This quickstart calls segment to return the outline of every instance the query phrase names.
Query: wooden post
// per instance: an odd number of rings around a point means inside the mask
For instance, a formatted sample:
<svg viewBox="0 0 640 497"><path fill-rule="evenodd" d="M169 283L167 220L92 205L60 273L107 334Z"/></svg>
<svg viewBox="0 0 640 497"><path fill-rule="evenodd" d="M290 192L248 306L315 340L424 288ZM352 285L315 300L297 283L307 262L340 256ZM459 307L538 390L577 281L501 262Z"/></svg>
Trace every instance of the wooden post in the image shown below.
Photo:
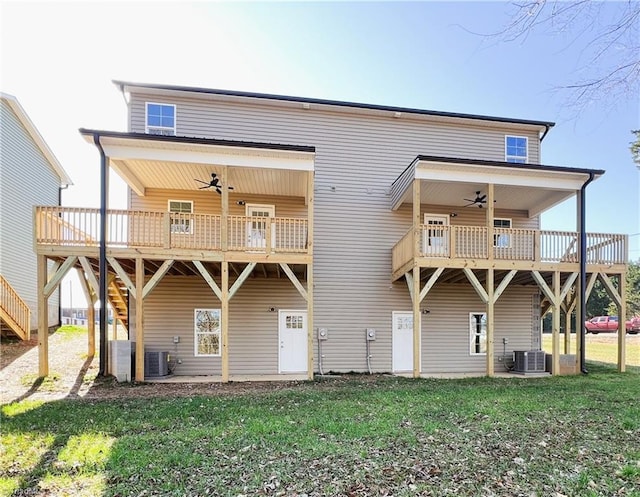
<svg viewBox="0 0 640 497"><path fill-rule="evenodd" d="M222 195L221 202L221 249L224 253L228 248L228 202L229 192L227 183L228 179L228 170L227 166L223 166L220 175Z"/></svg>
<svg viewBox="0 0 640 497"><path fill-rule="evenodd" d="M559 335L560 327L560 271L554 271L553 276L553 286L552 290L554 295L553 310L552 343L552 353L553 357L552 366L552 374L555 375L559 374L560 370L559 368L560 364L560 339Z"/></svg>
<svg viewBox="0 0 640 497"><path fill-rule="evenodd" d="M494 184L490 183L487 186L487 203L486 214L487 236L487 254L490 261L494 259L494 197Z"/></svg>
<svg viewBox="0 0 640 497"><path fill-rule="evenodd" d="M620 273L619 278L619 292L620 300L617 307L618 307L618 372L625 372L626 368L626 282L625 273Z"/></svg>
<svg viewBox="0 0 640 497"><path fill-rule="evenodd" d="M171 245L171 223L170 212L164 212L163 219L163 245L165 249L169 249Z"/></svg>
<svg viewBox="0 0 640 497"><path fill-rule="evenodd" d="M136 274L135 282L136 290L136 313L135 317L136 329L135 366L135 380L141 382L145 380L144 373L144 295L143 297L145 283L144 262L143 258L136 258L136 264L135 268Z"/></svg>
<svg viewBox="0 0 640 497"><path fill-rule="evenodd" d="M490 267L487 271L487 275L486 290L488 299L486 307L487 311L486 336L486 372L487 376L494 376L494 307L495 303L494 294L494 269Z"/></svg>
<svg viewBox="0 0 640 497"><path fill-rule="evenodd" d="M273 226L271 217L267 217L265 224L265 253L269 254L273 253L272 234L272 226Z"/></svg>
<svg viewBox="0 0 640 497"><path fill-rule="evenodd" d="M578 290L579 278L577 278L574 288L575 293L571 303L567 308L566 316L565 335L565 354L571 354L571 334L573 326L572 325L574 311L577 311L577 294ZM576 342L579 331L579 318L576 312L575 324L576 322Z"/></svg>
<svg viewBox="0 0 640 497"><path fill-rule="evenodd" d="M94 357L95 355L95 301L90 299L87 303L88 307L87 317L88 339L88 357Z"/></svg>
<svg viewBox="0 0 640 497"><path fill-rule="evenodd" d="M534 246L533 261L538 262L542 261L541 260L541 235L540 230L536 230L534 233Z"/></svg>
<svg viewBox="0 0 640 497"><path fill-rule="evenodd" d="M221 292L222 296L221 303L221 368L222 382L227 383L229 380L229 356L228 341L229 319L229 276L228 267L229 263L226 261L221 262L222 279ZM227 185L223 183L225 189Z"/></svg>
<svg viewBox="0 0 640 497"><path fill-rule="evenodd" d="M576 329L575 336L575 342L576 344L575 349L576 353L575 368L576 373L580 374L580 352L582 345L582 329L584 324L581 320L581 308L583 304L582 297L581 282L582 278L579 276L575 283L575 300L574 304Z"/></svg>
<svg viewBox="0 0 640 497"><path fill-rule="evenodd" d="M413 317L413 378L419 378L421 373L420 363L421 345L421 326L420 303L420 268L417 262L414 262L413 273L413 290L412 295Z"/></svg>
<svg viewBox="0 0 640 497"><path fill-rule="evenodd" d="M38 299L38 339L39 373L39 377L45 377L49 374L48 353L48 298L45 294L44 289L47 283L48 277L47 258L43 255L37 255L37 277Z"/></svg>
<svg viewBox="0 0 640 497"><path fill-rule="evenodd" d="M112 305L111 304L112 316L112 340L118 340L117 324L118 320L116 317L116 308Z"/></svg>
<svg viewBox="0 0 640 497"><path fill-rule="evenodd" d="M417 260L420 256L421 252L422 234L421 223L421 180L413 179L413 196L412 200L413 206L413 230L414 235L413 244L413 282L412 300L413 320L413 377L417 378L420 377L420 356L421 334L420 305L420 268Z"/></svg>
<svg viewBox="0 0 640 497"><path fill-rule="evenodd" d="M308 353L308 379L312 381L314 372L314 356L313 352L314 336L314 291L313 262L307 263L307 321L308 337L307 341ZM307 253L313 257L313 239L314 217L314 171L309 171L307 177Z"/></svg>

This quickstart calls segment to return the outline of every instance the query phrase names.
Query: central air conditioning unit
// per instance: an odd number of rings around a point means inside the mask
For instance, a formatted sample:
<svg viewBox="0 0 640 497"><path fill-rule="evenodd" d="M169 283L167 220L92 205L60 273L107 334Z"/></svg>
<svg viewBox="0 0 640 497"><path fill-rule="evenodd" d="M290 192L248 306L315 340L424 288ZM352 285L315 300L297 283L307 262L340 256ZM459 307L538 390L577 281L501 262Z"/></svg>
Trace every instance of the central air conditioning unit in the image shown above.
<svg viewBox="0 0 640 497"><path fill-rule="evenodd" d="M541 350L531 350L527 351L514 351L514 372L530 373L545 372L545 352Z"/></svg>
<svg viewBox="0 0 640 497"><path fill-rule="evenodd" d="M160 352L154 351L145 351L144 372L145 377L156 377L167 376L169 373L169 352L165 351Z"/></svg>

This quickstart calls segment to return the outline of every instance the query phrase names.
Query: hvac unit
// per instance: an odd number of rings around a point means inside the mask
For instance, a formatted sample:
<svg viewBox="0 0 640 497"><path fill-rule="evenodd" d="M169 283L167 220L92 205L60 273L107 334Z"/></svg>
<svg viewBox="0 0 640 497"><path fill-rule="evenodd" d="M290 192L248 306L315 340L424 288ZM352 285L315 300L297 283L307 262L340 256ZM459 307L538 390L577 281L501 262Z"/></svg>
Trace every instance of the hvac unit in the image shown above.
<svg viewBox="0 0 640 497"><path fill-rule="evenodd" d="M514 371L518 372L529 373L545 372L545 352L541 350L531 350L527 351L514 351Z"/></svg>
<svg viewBox="0 0 640 497"><path fill-rule="evenodd" d="M169 373L169 352L165 351L162 352L152 351L153 352L145 351L144 371L145 377L156 377L167 376Z"/></svg>

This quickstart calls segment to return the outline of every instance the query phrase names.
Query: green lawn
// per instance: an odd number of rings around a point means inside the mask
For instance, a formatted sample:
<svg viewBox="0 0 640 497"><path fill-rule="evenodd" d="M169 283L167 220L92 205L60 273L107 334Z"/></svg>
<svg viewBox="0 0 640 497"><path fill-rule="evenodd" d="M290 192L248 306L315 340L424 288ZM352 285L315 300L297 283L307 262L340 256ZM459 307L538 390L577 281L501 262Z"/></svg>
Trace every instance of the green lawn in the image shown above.
<svg viewBox="0 0 640 497"><path fill-rule="evenodd" d="M617 335L607 334L602 334L596 335L586 334L586 348L585 352L586 360L617 365L617 356L618 352ZM627 366L640 366L640 336L636 335L626 335L626 362ZM552 341L551 334L544 333L543 336L543 350L548 353L552 353ZM575 334L571 334L571 346L570 353L575 354L576 343ZM561 352L564 353L564 335L560 334L560 341Z"/></svg>
<svg viewBox="0 0 640 497"><path fill-rule="evenodd" d="M416 495L499 496L640 496L640 370L619 374L593 364L587 377L435 380L381 377L371 382L360 376L316 382L274 392L222 397L167 398L88 401L79 398L45 403L28 401L2 406L2 451L0 455L0 495L163 495L278 495L411 496Z"/></svg>

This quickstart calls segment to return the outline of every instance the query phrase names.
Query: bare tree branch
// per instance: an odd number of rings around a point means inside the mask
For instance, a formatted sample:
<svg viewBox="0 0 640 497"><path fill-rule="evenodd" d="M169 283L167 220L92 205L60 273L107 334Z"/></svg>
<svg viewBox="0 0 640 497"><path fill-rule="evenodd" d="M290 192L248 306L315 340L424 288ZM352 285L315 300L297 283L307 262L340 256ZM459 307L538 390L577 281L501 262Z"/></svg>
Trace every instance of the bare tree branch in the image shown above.
<svg viewBox="0 0 640 497"><path fill-rule="evenodd" d="M596 101L616 101L640 93L640 0L628 0L621 2L602 2L590 0L530 0L522 2L514 2L509 24L500 30L484 36L505 42L524 41L534 32L545 32L563 40L563 51L575 44L582 43L575 80L557 84L556 89L566 90L570 93L569 106L579 113ZM588 73L588 78L579 76Z"/></svg>

